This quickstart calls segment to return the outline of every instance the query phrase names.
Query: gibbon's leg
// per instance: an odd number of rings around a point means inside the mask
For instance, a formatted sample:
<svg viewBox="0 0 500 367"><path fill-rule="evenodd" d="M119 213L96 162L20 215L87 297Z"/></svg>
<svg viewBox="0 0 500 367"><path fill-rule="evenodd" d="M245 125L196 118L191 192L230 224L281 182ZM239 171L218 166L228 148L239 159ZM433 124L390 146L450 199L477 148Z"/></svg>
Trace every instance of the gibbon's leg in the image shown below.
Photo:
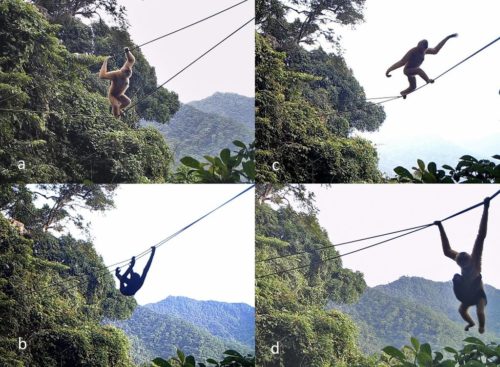
<svg viewBox="0 0 500 367"><path fill-rule="evenodd" d="M420 68L418 68L415 70L415 74L419 75L426 83L434 83L434 80L429 78L425 72Z"/></svg>
<svg viewBox="0 0 500 367"><path fill-rule="evenodd" d="M118 98L121 104L120 108L123 109L129 105L130 105L131 101L126 95L120 95Z"/></svg>
<svg viewBox="0 0 500 367"><path fill-rule="evenodd" d="M471 326L472 328L475 324L474 322L468 313L468 308L470 307L463 305L465 304L461 304L459 308L459 312L461 316L468 324L465 328L465 331L468 331Z"/></svg>
<svg viewBox="0 0 500 367"><path fill-rule="evenodd" d="M486 302L484 298L481 298L478 303L476 307L477 309L477 313L479 324L479 328L478 330L480 334L484 333L485 327L485 312L484 314L485 306Z"/></svg>
<svg viewBox="0 0 500 367"><path fill-rule="evenodd" d="M114 117L118 118L120 115L120 107L121 103L117 98L112 95L109 95L109 100L111 104Z"/></svg>
<svg viewBox="0 0 500 367"><path fill-rule="evenodd" d="M416 77L413 75L411 75L407 74L408 79L409 83L410 84L408 88L400 92L400 94L404 97L402 98L406 98L406 95L410 93L416 89Z"/></svg>

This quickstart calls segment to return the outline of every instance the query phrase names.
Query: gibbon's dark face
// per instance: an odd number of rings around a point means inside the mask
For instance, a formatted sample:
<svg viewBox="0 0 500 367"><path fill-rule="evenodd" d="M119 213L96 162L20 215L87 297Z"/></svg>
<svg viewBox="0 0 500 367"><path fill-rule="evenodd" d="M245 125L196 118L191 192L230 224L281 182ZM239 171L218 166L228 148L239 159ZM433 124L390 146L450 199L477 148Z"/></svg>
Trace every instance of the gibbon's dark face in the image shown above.
<svg viewBox="0 0 500 367"><path fill-rule="evenodd" d="M425 51L428 47L428 42L427 40L423 40L419 42L417 46L420 50Z"/></svg>
<svg viewBox="0 0 500 367"><path fill-rule="evenodd" d="M471 262L471 255L465 252L462 252L458 254L456 260L457 264L461 267L468 266Z"/></svg>

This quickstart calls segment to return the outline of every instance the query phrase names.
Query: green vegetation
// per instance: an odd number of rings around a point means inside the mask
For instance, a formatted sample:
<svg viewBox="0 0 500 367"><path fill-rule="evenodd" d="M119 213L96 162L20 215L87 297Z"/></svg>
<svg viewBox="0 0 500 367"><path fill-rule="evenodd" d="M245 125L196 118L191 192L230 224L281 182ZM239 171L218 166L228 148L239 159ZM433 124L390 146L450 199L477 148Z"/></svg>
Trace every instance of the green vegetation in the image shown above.
<svg viewBox="0 0 500 367"><path fill-rule="evenodd" d="M208 359L207 364L199 362L197 365L195 358L191 355L186 357L184 353L180 350L177 350L177 357L170 358L168 362L160 357L153 360L154 366L161 367L205 367L211 365L218 367L251 367L255 366L255 358L250 355L244 356L233 350L228 350L223 353L227 356L222 361L218 362L213 359Z"/></svg>
<svg viewBox="0 0 500 367"><path fill-rule="evenodd" d="M247 144L251 143L254 139L254 124L247 124L248 116L243 114L249 107L254 111L254 99L231 94L216 93L215 95L200 101L182 105L178 112L174 115L168 124L164 124L146 121L141 122L141 126L153 126L160 131L165 138L174 153L175 162L177 165L182 157L189 156L201 161L204 155L217 155L221 150L232 146L235 138ZM238 117L231 107L240 109L243 115Z"/></svg>
<svg viewBox="0 0 500 367"><path fill-rule="evenodd" d="M351 25L362 20L363 0L338 2L297 0L285 5L280 1L269 1L259 0L257 4L257 21L260 31L256 36L256 133L258 170L257 179L263 182L378 182L382 179L377 167L378 158L375 147L365 139L351 137L353 131L376 131L386 117L381 107L366 101L364 92L341 56L327 53L321 47L308 52L300 43L316 44L319 36L325 36L330 41L334 41L334 32L325 25L330 22ZM301 9L302 18L289 21L287 16L294 14L294 5ZM272 169L274 161L281 165L277 172Z"/></svg>
<svg viewBox="0 0 500 367"><path fill-rule="evenodd" d="M445 354L438 351L433 352L430 345L427 343L421 344L417 338L412 337L410 346L406 345L400 350L391 346L387 346L383 350L386 355L381 358L382 362L379 366L410 367L451 367L460 366L473 367L496 366L500 365L500 345L497 343L492 343L486 344L479 339L470 336L463 341L467 343L462 349L458 350L449 347L445 347L443 352L452 353L452 358L445 359Z"/></svg>
<svg viewBox="0 0 500 367"><path fill-rule="evenodd" d="M121 17L124 10L113 6L115 1L68 1L62 6L54 7L52 1L37 1L39 8L22 0L6 0L0 4L0 22L3 26L0 32L0 109L0 149L0 181L7 182L162 182L167 181L171 172L172 153L158 132L150 128L136 128L140 117L166 123L179 107L177 96L165 89L140 102L135 113L130 112L125 119L114 119L110 113L106 96L107 82L98 79L97 74L104 55L117 54L109 68L121 66L123 46L133 46L128 33L124 28L110 27L101 21L88 26L76 18L75 14L90 16L90 8L96 7ZM135 101L154 89L157 84L154 70L136 49L137 64L129 92ZM17 169L19 160L26 161L26 170Z"/></svg>
<svg viewBox="0 0 500 367"><path fill-rule="evenodd" d="M337 259L319 264L320 261L336 255L337 251L333 248L324 251L266 261L270 257L283 256L302 251L311 251L316 248L331 245L326 232L319 226L313 204L313 197L304 192L303 186L296 186L291 190L308 211L299 213L286 204L274 210L266 202L280 203L284 193L290 187L278 188L269 185L258 186L257 193L258 203L256 209L256 275L257 279L256 296L256 338L257 360L259 366L297 366L300 360L302 365L315 366L353 366L367 363L357 346L357 329L352 320L345 314L337 310L327 310L326 306L329 301L339 303L356 302L366 287L362 274L343 268L341 260ZM293 271L267 277L262 276L297 266L305 266L301 271ZM279 356L273 356L270 352L270 346L275 345L277 341L281 341L281 348Z"/></svg>
<svg viewBox="0 0 500 367"><path fill-rule="evenodd" d="M176 173L177 181L187 183L192 182L215 183L228 183L251 182L255 181L255 146L252 142L248 147L242 141L234 141L233 144L240 149L232 154L229 148L223 149L218 156L213 157L206 155L204 157L207 162L201 162L191 157L185 157L181 159L181 163L186 167L190 167L190 171L181 167Z"/></svg>
<svg viewBox="0 0 500 367"><path fill-rule="evenodd" d="M441 169L437 169L436 163L431 162L426 166L422 160L417 160L418 167L413 167L413 173L401 166L396 167L394 170L397 175L395 181L402 183L410 182L415 183L500 183L500 165L486 159L479 160L469 155L463 155L455 168L448 165L443 165ZM492 158L500 161L500 155L494 155Z"/></svg>
<svg viewBox="0 0 500 367"><path fill-rule="evenodd" d="M118 329L102 325L102 319L123 319L129 317L135 306L135 300L121 296L115 288L114 280L90 242L75 239L70 234L56 237L46 231L50 228L58 228L59 224L72 219L78 222L78 216L71 217L71 206L83 203L92 210L100 210L112 204L110 192L94 187L87 189L78 186L73 190L63 185L50 203L41 208L36 208L33 202L38 195L23 186L13 187L3 185L0 191L0 210L8 216L24 223L27 233L23 237L18 229L11 225L4 215L0 215L0 316L0 365L5 366L57 366L61 365L82 366L131 366L126 335ZM20 336L29 346L23 353L19 353L17 341Z"/></svg>

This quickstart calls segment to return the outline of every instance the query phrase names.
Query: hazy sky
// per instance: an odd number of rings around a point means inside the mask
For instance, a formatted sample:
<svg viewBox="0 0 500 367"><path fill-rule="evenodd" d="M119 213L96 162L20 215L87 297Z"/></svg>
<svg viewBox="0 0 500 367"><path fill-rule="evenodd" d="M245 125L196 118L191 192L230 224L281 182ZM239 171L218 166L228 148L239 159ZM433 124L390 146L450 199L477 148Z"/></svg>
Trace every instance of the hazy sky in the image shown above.
<svg viewBox="0 0 500 367"><path fill-rule="evenodd" d="M252 97L254 93L254 26L251 22L245 27L198 62L166 85L167 89L175 91L183 103L205 98L216 92L231 92ZM155 67L159 83L162 83L254 16L254 1L250 0L241 5L195 26L143 47L142 51L151 65ZM131 35L134 42L140 44L199 20L239 2L241 0L185 0L181 1L149 0L145 1L133 0L119 0L119 4L124 5L127 9Z"/></svg>
<svg viewBox="0 0 500 367"><path fill-rule="evenodd" d="M254 197L252 189L181 234L158 249L144 285L135 297L140 304L160 301L170 295L184 296L200 300L214 300L228 302L241 302L254 305ZM108 211L104 214L93 213L85 217L91 221L91 232L97 252L102 255L106 264L112 264L132 257L149 248L245 189L248 185L172 185L121 185L117 190L115 199L116 209ZM136 270L141 273L148 256L137 261Z"/></svg>
<svg viewBox="0 0 500 367"><path fill-rule="evenodd" d="M500 189L500 185L335 185L329 188L318 185L309 185L308 189L316 193L320 224L327 230L330 240L336 243L379 234L429 223L446 217L481 201ZM345 267L363 272L369 287L397 280L400 276L418 276L437 281L450 281L454 274L461 271L457 264L443 255L438 227L432 227L364 251L341 258ZM498 265L500 252L500 195L491 202L488 232L484 246L483 259L483 281L500 289L500 269ZM478 229L482 211L481 207L443 223L453 250L471 252ZM376 242L373 240L339 247L337 248L341 254Z"/></svg>
<svg viewBox="0 0 500 367"><path fill-rule="evenodd" d="M411 148L411 157L409 162L399 160L404 166L414 165L417 158L424 158L429 156L439 164L456 164L460 155L468 153L487 158L498 153L498 142L500 138L500 75L498 68L500 57L500 40L493 45L426 87L409 96L406 100L400 99L384 104L387 117L379 132L365 135L377 144L382 161L398 162L397 156ZM402 58L406 52L422 39L427 39L432 48L448 34L458 33L460 37L451 39L437 55L427 55L422 67L431 79L500 36L497 17L500 12L500 2L496 0L484 0L473 3L449 0L434 1L428 0L366 0L365 23L357 26L355 30L346 27L340 29L346 62L364 89L368 98L397 95L409 85L401 68L392 72L392 78L384 76L387 68ZM461 154L450 157L449 153L452 148ZM417 77L418 87L425 82Z"/></svg>

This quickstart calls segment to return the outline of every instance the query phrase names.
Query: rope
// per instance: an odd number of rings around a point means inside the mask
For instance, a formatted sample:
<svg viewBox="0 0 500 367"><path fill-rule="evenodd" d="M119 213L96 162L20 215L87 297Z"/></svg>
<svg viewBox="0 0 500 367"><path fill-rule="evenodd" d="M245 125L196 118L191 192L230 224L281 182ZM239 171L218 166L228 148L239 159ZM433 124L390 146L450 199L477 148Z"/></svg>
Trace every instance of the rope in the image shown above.
<svg viewBox="0 0 500 367"><path fill-rule="evenodd" d="M332 257L319 261L319 263L322 263L365 250L408 235L419 231L427 228L434 225L434 223L431 223L411 228L407 228L406 231L410 230L410 232L404 233L400 235L384 240L378 242L343 254L336 255ZM286 269L256 277L256 279L266 278L267 277L302 269L305 268L310 267L311 263L306 265L299 266L292 268ZM479 203L478 203L451 215L441 220L441 222L444 222L478 207L484 205L484 201ZM299 255L303 253L311 253L331 247L335 247L335 245L330 245L322 248L311 250L313 251L304 251L300 253L278 257L272 258L272 260L286 257L290 256ZM490 197L490 201L500 194L500 190L499 190ZM391 233L396 233L401 232L406 230L399 230ZM356 242L364 239L349 241L350 242ZM383 236L382 234L377 236L373 236L373 238Z"/></svg>
<svg viewBox="0 0 500 367"><path fill-rule="evenodd" d="M500 40L500 37L497 38L481 48L465 58L459 62L443 72L433 79L435 81L449 72L476 55ZM387 99L383 101L379 102L373 104L380 105L403 97L400 94L399 96L385 97L380 97L366 98L366 100ZM422 85L411 92L406 95L408 95L415 92L429 84L427 83ZM351 112L349 111L341 111L344 112Z"/></svg>
<svg viewBox="0 0 500 367"><path fill-rule="evenodd" d="M306 253L312 253L311 251L321 251L327 249L333 248L345 245L363 241L376 238L383 237L393 234L404 232L426 226L424 225L418 226L404 229L386 233L358 239L344 242L336 244L329 245L313 249L313 250L309 251L307 250L281 256L277 256L268 258L261 260L256 261L257 263L270 261L278 259L283 258L299 255Z"/></svg>
<svg viewBox="0 0 500 367"><path fill-rule="evenodd" d="M228 204L244 194L256 186L253 184L241 192L229 199L210 211L200 217L179 230L172 234L153 246L157 248L160 247L172 239L176 237L194 225L210 215ZM131 259L128 259L106 266L106 269L99 272L93 274L105 274L110 272L107 268L112 268L116 266L122 265L127 265L131 263ZM145 256L152 251L152 247L135 256L137 260ZM50 286L51 287L62 284L74 279L76 278L68 278L52 284ZM41 290L48 288L49 286L43 288ZM78 286L79 284L75 285Z"/></svg>
<svg viewBox="0 0 500 367"><path fill-rule="evenodd" d="M194 64L220 45L239 31L255 19L256 18L252 18L220 41L190 63L171 77L152 91L146 95L136 102L132 104L123 111L125 112L129 110L137 105L143 100L149 97L155 93L165 85Z"/></svg>
<svg viewBox="0 0 500 367"><path fill-rule="evenodd" d="M130 48L130 51L132 51L139 48L159 40L166 37L174 34L191 27L207 20L223 13L244 3L248 1L249 0L244 0L242 1L222 10L195 22L175 30L144 43L133 47L134 48Z"/></svg>

